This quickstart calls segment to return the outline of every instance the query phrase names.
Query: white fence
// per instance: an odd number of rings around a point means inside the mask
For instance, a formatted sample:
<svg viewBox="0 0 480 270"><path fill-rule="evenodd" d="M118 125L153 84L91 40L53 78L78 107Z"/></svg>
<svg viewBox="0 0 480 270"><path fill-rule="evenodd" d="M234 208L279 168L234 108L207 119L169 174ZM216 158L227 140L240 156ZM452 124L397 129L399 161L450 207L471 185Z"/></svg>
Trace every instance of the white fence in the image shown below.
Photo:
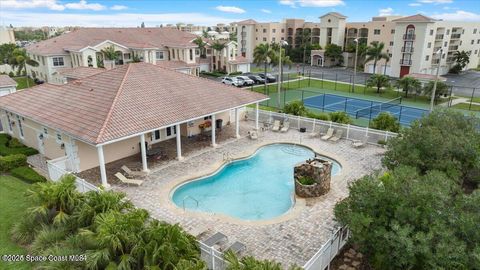
<svg viewBox="0 0 480 270"><path fill-rule="evenodd" d="M338 229L333 233L331 237L315 254L303 267L306 270L321 270L330 269L330 264L333 259L343 247L347 243L349 236L349 231L347 227L343 227Z"/></svg>
<svg viewBox="0 0 480 270"><path fill-rule="evenodd" d="M201 253L201 258L207 265L208 269L217 270L224 270L226 269L228 264L224 259L224 254L213 247L210 247L206 245L199 241L198 242L200 247Z"/></svg>
<svg viewBox="0 0 480 270"><path fill-rule="evenodd" d="M68 171L69 165L69 159L66 157L59 158L47 161L48 172L49 178L53 181L58 181L63 175L68 174L72 174L76 179L76 186L78 191L84 193L90 191L99 191L99 189L94 185L79 177L74 175Z"/></svg>
<svg viewBox="0 0 480 270"><path fill-rule="evenodd" d="M366 139L368 143L377 145L386 142L390 139L395 137L399 134L396 133L368 128L347 124L342 124L329 121L326 121L280 113L269 111L259 110L259 122L272 124L274 120L287 121L290 123L290 128L298 129L305 128L307 133L325 133L330 128L337 130L343 130L342 138L349 140L362 140ZM251 120L255 120L255 109L251 108L247 108L247 119Z"/></svg>

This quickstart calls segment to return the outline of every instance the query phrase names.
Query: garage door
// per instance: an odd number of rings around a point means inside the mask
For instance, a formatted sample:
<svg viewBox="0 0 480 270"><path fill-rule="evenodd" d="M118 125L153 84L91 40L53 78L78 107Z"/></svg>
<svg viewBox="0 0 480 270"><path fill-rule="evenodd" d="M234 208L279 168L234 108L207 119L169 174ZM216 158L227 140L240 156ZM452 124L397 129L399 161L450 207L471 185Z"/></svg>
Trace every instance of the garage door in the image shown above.
<svg viewBox="0 0 480 270"><path fill-rule="evenodd" d="M367 67L367 73L374 73L374 69L373 64L368 64Z"/></svg>
<svg viewBox="0 0 480 270"><path fill-rule="evenodd" d="M237 71L241 71L243 73L250 72L250 64L237 64Z"/></svg>

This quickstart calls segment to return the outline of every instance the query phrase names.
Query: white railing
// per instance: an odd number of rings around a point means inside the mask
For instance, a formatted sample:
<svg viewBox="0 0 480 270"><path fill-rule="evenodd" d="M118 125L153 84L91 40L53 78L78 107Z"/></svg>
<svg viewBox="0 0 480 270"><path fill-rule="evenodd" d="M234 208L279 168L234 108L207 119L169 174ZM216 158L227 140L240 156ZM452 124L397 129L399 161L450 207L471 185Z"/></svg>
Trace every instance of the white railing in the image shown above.
<svg viewBox="0 0 480 270"><path fill-rule="evenodd" d="M289 121L290 127L296 129L305 128L307 133L325 133L330 128L337 130L343 130L342 138L349 140L358 140L362 141L366 138L369 144L379 145L385 143L390 139L395 137L399 134L391 132L379 130L347 124L342 124L329 121L326 121L303 117L263 110L259 110L259 122L273 124L273 120ZM255 108L247 108L246 112L248 116L246 118L254 121L255 117Z"/></svg>
<svg viewBox="0 0 480 270"><path fill-rule="evenodd" d="M333 259L339 252L347 242L349 235L349 231L347 227L342 227L333 232L332 236L330 238L314 255L303 267L306 270L318 270L329 269L330 264Z"/></svg>
<svg viewBox="0 0 480 270"><path fill-rule="evenodd" d="M99 191L99 188L85 180L71 173L67 168L69 168L69 159L66 157L62 157L60 158L54 159L47 161L47 165L49 178L53 181L58 181L63 175L68 174L73 175L76 179L75 183L78 191L83 193L91 191Z"/></svg>
<svg viewBox="0 0 480 270"><path fill-rule="evenodd" d="M223 253L217 250L213 247L210 247L206 245L199 241L198 242L200 247L201 255L201 259L207 264L208 268L208 269L217 270L225 270L227 267L228 263L225 261Z"/></svg>

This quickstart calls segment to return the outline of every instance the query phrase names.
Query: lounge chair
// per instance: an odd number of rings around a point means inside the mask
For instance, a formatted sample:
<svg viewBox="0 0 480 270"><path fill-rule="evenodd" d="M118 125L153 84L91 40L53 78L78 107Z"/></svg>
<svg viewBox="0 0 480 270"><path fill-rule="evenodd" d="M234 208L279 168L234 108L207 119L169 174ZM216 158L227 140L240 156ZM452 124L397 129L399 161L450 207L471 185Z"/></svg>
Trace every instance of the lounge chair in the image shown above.
<svg viewBox="0 0 480 270"><path fill-rule="evenodd" d="M250 131L249 130L248 135L250 138L250 139L254 140L258 139L258 133L255 131Z"/></svg>
<svg viewBox="0 0 480 270"><path fill-rule="evenodd" d="M284 133L288 131L289 129L289 121L285 121L283 124L282 128L281 128L280 132Z"/></svg>
<svg viewBox="0 0 480 270"><path fill-rule="evenodd" d="M328 140L335 142L336 142L341 139L341 138L343 134L343 130L337 130L335 134L336 135L334 135Z"/></svg>
<svg viewBox="0 0 480 270"><path fill-rule="evenodd" d="M238 255L246 249L246 246L242 243L238 241L235 241L234 243L227 248L226 247L226 251L232 251L233 253Z"/></svg>
<svg viewBox="0 0 480 270"><path fill-rule="evenodd" d="M131 184L139 186L143 184L144 181L142 180L130 179L125 177L122 173L119 172L114 175L121 181L121 182L128 185Z"/></svg>
<svg viewBox="0 0 480 270"><path fill-rule="evenodd" d="M125 165L124 164L121 168L127 175L131 177L138 176L143 177L141 176L146 176L147 174L146 172L140 171L136 171L132 170Z"/></svg>
<svg viewBox="0 0 480 270"><path fill-rule="evenodd" d="M218 232L208 238L204 241L203 242L206 246L211 247L212 247L228 240L227 236L220 232Z"/></svg>
<svg viewBox="0 0 480 270"><path fill-rule="evenodd" d="M363 140L353 140L352 142L352 146L355 148L360 148L366 146L366 145L368 141L368 136L365 136L361 139Z"/></svg>
<svg viewBox="0 0 480 270"><path fill-rule="evenodd" d="M273 125L272 127L272 131L279 131L280 129L280 122L279 120L275 120Z"/></svg>
<svg viewBox="0 0 480 270"><path fill-rule="evenodd" d="M321 137L322 140L328 140L333 136L334 130L333 128L329 128L326 133L326 134Z"/></svg>

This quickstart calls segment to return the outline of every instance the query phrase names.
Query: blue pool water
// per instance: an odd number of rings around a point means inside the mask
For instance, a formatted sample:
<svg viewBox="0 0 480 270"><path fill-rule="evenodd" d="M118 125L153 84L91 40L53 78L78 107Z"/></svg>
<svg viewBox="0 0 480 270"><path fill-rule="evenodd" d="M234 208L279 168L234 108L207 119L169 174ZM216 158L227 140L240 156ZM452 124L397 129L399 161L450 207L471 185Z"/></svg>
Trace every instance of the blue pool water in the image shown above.
<svg viewBox="0 0 480 270"><path fill-rule="evenodd" d="M262 147L252 156L246 159L235 161L230 163L212 175L189 182L180 186L174 190L172 197L173 202L179 207L194 211L222 214L245 220L261 220L270 219L281 215L288 211L293 205L294 184L293 179L293 166L314 156L314 152L305 147L287 144L274 144ZM337 162L333 160L334 164L332 170L332 175L338 174L341 168Z"/></svg>

